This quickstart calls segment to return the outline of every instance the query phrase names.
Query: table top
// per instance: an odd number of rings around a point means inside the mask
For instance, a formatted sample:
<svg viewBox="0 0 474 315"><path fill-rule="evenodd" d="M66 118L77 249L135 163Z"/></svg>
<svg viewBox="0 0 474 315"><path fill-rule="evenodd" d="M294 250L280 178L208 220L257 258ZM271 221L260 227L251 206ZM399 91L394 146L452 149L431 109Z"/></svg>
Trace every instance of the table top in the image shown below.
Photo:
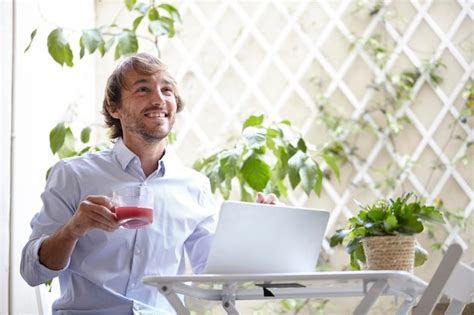
<svg viewBox="0 0 474 315"><path fill-rule="evenodd" d="M295 297L331 297L360 296L365 295L371 284L378 282L385 282L387 287L382 295L394 295L408 297L415 297L422 294L428 284L411 273L403 271L349 271L345 272L324 272L280 274L209 274L166 276L145 276L143 282L156 287L171 286L176 292L195 297L211 300L220 300L226 287L232 286L237 299L250 299L262 296L262 288L268 289L276 296L288 298Z"/></svg>

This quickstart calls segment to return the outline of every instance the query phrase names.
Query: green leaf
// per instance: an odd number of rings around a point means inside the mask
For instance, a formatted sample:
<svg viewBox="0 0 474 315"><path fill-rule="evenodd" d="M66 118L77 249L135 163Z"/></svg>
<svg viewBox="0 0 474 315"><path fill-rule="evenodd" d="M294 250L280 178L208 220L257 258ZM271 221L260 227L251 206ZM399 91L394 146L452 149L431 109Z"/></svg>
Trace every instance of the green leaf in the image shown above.
<svg viewBox="0 0 474 315"><path fill-rule="evenodd" d="M445 221L442 213L433 206L423 206L419 215L420 218L429 222L433 222L442 224L446 222Z"/></svg>
<svg viewBox="0 0 474 315"><path fill-rule="evenodd" d="M401 233L410 235L420 233L422 232L424 228L422 222L417 218L413 216L412 216L405 222L400 222L400 229L399 229Z"/></svg>
<svg viewBox="0 0 474 315"><path fill-rule="evenodd" d="M150 5L142 2L138 2L140 3L136 3L133 7L133 10L140 12L143 15L145 15L150 7Z"/></svg>
<svg viewBox="0 0 474 315"><path fill-rule="evenodd" d="M427 261L428 257L428 253L424 248L417 244L415 246L415 267L419 266L423 264Z"/></svg>
<svg viewBox="0 0 474 315"><path fill-rule="evenodd" d="M386 217L383 223L385 230L389 232L395 231L398 227L398 222L397 218L393 215L390 215Z"/></svg>
<svg viewBox="0 0 474 315"><path fill-rule="evenodd" d="M83 41L84 46L90 54L94 53L102 40L101 32L97 29L90 29L88 30L83 30L81 38Z"/></svg>
<svg viewBox="0 0 474 315"><path fill-rule="evenodd" d="M229 150L223 151L218 155L221 171L224 175L225 178L230 180L232 178L237 175L238 167L238 163L240 156L240 152L236 149L233 149Z"/></svg>
<svg viewBox="0 0 474 315"><path fill-rule="evenodd" d="M300 168L302 168L304 164L305 158L305 154L301 151L298 150L288 161L288 173L291 186L294 189L300 182L301 178L299 172Z"/></svg>
<svg viewBox="0 0 474 315"><path fill-rule="evenodd" d="M248 118L247 119L243 124L242 130L244 130L248 127L253 126L261 126L262 123L264 119L264 115L263 114L258 116L252 115Z"/></svg>
<svg viewBox="0 0 474 315"><path fill-rule="evenodd" d="M305 141L304 142L303 138L300 138L297 143L297 148L305 153L307 152L307 147Z"/></svg>
<svg viewBox="0 0 474 315"><path fill-rule="evenodd" d="M149 32L155 36L160 36L168 34L170 31L169 26L167 23L163 23L161 20L157 20L155 21L151 21L148 28Z"/></svg>
<svg viewBox="0 0 474 315"><path fill-rule="evenodd" d="M348 243L346 247L346 252L350 254L357 250L358 246L362 246L362 238L363 240L364 236L358 236L356 237L355 237L351 240Z"/></svg>
<svg viewBox="0 0 474 315"><path fill-rule="evenodd" d="M85 49L83 36L81 36L79 41L80 51L80 59L82 59L84 57L85 53Z"/></svg>
<svg viewBox="0 0 474 315"><path fill-rule="evenodd" d="M172 37L175 35L174 20L170 18L164 16L160 16L159 19L163 24L164 25L166 25L166 27L168 30L168 37Z"/></svg>
<svg viewBox="0 0 474 315"><path fill-rule="evenodd" d="M90 127L87 127L83 128L80 135L81 141L81 142L85 144L89 142L90 139L91 129Z"/></svg>
<svg viewBox="0 0 474 315"><path fill-rule="evenodd" d="M66 129L64 123L58 123L50 132L49 137L50 147L53 154L55 154L63 145L65 141L66 133Z"/></svg>
<svg viewBox="0 0 474 315"><path fill-rule="evenodd" d="M332 154L330 153L326 153L322 155L324 156L323 157L328 166L329 166L336 176L339 181L340 178L340 172L336 162L337 158Z"/></svg>
<svg viewBox="0 0 474 315"><path fill-rule="evenodd" d="M70 67L74 66L73 65L73 54L69 44L63 32L62 28L57 28L52 31L49 35L47 39L47 44L49 53L56 62L63 66L65 64Z"/></svg>
<svg viewBox="0 0 474 315"><path fill-rule="evenodd" d="M263 147L265 147L266 143L266 131L264 128L248 127L242 132L242 137L244 138L246 145L249 149L257 149L257 150Z"/></svg>
<svg viewBox="0 0 474 315"><path fill-rule="evenodd" d="M365 263L366 261L366 259L364 249L362 244L359 245L361 246L356 247L355 251L353 253L357 261L359 261Z"/></svg>
<svg viewBox="0 0 474 315"><path fill-rule="evenodd" d="M276 184L281 196L286 197L284 198L288 197L288 193L287 188L285 184L282 180L276 180Z"/></svg>
<svg viewBox="0 0 474 315"><path fill-rule="evenodd" d="M80 156L84 154L92 151L93 149L93 147L89 146L87 146L83 148L78 154Z"/></svg>
<svg viewBox="0 0 474 315"><path fill-rule="evenodd" d="M383 220L385 216L385 211L382 210L377 208L372 208L374 209L370 209L367 214L370 219L375 222Z"/></svg>
<svg viewBox="0 0 474 315"><path fill-rule="evenodd" d="M46 173L45 178L47 181L49 177L52 170L52 167L49 167Z"/></svg>
<svg viewBox="0 0 474 315"><path fill-rule="evenodd" d="M158 7L163 9L169 13L170 17L174 20L181 22L181 17L179 11L173 6L167 3L163 3L158 6Z"/></svg>
<svg viewBox="0 0 474 315"><path fill-rule="evenodd" d="M277 176L280 180L284 179L288 172L288 156L284 147L279 147L276 153L275 154L277 158L276 171Z"/></svg>
<svg viewBox="0 0 474 315"><path fill-rule="evenodd" d="M356 257L356 252L354 252L354 253L350 255L350 263L352 270L361 270L361 266Z"/></svg>
<svg viewBox="0 0 474 315"><path fill-rule="evenodd" d="M269 165L265 162L255 156L250 156L243 164L241 170L242 175L245 180L254 190L259 191L263 191L263 190L267 184L271 177L271 171Z"/></svg>
<svg viewBox="0 0 474 315"><path fill-rule="evenodd" d="M153 7L148 11L148 18L150 21L154 21L159 19L160 15L157 9Z"/></svg>
<svg viewBox="0 0 474 315"><path fill-rule="evenodd" d="M50 292L51 294L52 289L52 285L53 279L48 279L50 280L47 280L44 284L46 287L49 293Z"/></svg>
<svg viewBox="0 0 474 315"><path fill-rule="evenodd" d="M105 55L105 54L111 47L114 43L115 41L115 37L111 37L111 38L106 41L106 42L102 39L100 43L99 44L98 49L102 57Z"/></svg>
<svg viewBox="0 0 474 315"><path fill-rule="evenodd" d="M210 168L206 170L206 174L210 181L212 193L213 191L214 193L218 186L219 187L222 180L221 176L220 178L219 169L217 163L217 161L213 161L213 162Z"/></svg>
<svg viewBox="0 0 474 315"><path fill-rule="evenodd" d="M136 30L143 19L144 17L144 15L141 15L137 17L133 22L133 31L137 31Z"/></svg>
<svg viewBox="0 0 474 315"><path fill-rule="evenodd" d="M135 5L137 0L124 0L126 8L130 11L133 9Z"/></svg>
<svg viewBox="0 0 474 315"><path fill-rule="evenodd" d="M117 45L115 49L114 55L114 59L117 60L121 57L121 51L119 46Z"/></svg>
<svg viewBox="0 0 474 315"><path fill-rule="evenodd" d="M105 41L103 40L102 39L98 46L98 50L102 58L104 56L106 52L105 45Z"/></svg>
<svg viewBox="0 0 474 315"><path fill-rule="evenodd" d="M30 41L26 48L25 47L24 53L26 53L30 48L35 37L37 33L37 28L34 30L33 30L30 36Z"/></svg>
<svg viewBox="0 0 474 315"><path fill-rule="evenodd" d="M330 246L333 247L334 247L343 243L344 238L351 232L351 230L345 229L338 229L340 230L336 230L336 232L331 236L330 241Z"/></svg>
<svg viewBox="0 0 474 315"><path fill-rule="evenodd" d="M78 152L75 150L76 140L70 128L66 128L65 131L65 139L64 143L61 147L57 152L58 157L61 159L78 155Z"/></svg>
<svg viewBox="0 0 474 315"><path fill-rule="evenodd" d="M267 136L273 139L276 138L280 138L282 137L282 133L281 130L269 127L269 128L265 129L267 130Z"/></svg>
<svg viewBox="0 0 474 315"><path fill-rule="evenodd" d="M244 180L241 176L239 179L240 184L241 200L244 201L252 202L254 201L253 199L255 194L253 190L245 184L245 178Z"/></svg>
<svg viewBox="0 0 474 315"><path fill-rule="evenodd" d="M316 184L317 176L317 168L315 163L312 159L308 158L307 158L302 166L299 171L299 173L301 180L302 185L305 192L308 197Z"/></svg>
<svg viewBox="0 0 474 315"><path fill-rule="evenodd" d="M135 53L138 51L138 43L136 35L133 32L129 31L124 31L118 35L118 40L116 48L115 59L117 59L122 55L127 55Z"/></svg>
<svg viewBox="0 0 474 315"><path fill-rule="evenodd" d="M316 177L316 182L314 186L314 190L317 195L320 196L322 190L322 186L324 175L318 164L316 163L317 170Z"/></svg>

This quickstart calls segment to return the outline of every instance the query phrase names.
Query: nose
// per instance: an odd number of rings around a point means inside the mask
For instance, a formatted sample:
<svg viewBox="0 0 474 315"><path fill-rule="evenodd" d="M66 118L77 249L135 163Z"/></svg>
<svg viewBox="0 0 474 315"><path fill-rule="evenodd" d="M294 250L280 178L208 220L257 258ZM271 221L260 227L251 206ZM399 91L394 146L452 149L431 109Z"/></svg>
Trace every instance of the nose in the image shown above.
<svg viewBox="0 0 474 315"><path fill-rule="evenodd" d="M165 100L164 96L159 88L156 88L153 93L152 96L152 104L155 105L161 105L165 104Z"/></svg>

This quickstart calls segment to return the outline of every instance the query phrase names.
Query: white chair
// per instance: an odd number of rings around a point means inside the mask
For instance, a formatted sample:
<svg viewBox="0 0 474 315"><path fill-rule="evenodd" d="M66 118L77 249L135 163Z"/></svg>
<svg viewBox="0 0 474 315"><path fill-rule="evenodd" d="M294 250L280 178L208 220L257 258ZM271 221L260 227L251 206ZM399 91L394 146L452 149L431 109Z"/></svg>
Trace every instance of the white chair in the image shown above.
<svg viewBox="0 0 474 315"><path fill-rule="evenodd" d="M464 306L472 301L474 296L474 269L460 261L463 251L462 247L455 243L450 245L448 249L417 305L413 309L413 315L427 315L432 313L441 295L443 294L448 297L451 301L445 313L447 315L454 315L461 314Z"/></svg>

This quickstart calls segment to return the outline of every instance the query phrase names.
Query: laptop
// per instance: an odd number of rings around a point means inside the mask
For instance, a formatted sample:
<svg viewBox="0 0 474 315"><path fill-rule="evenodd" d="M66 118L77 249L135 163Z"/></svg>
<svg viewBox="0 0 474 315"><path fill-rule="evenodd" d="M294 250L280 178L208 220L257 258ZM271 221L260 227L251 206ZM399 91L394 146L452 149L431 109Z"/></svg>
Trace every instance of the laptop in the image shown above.
<svg viewBox="0 0 474 315"><path fill-rule="evenodd" d="M208 274L244 274L267 273L297 273L314 272L327 225L329 217L329 212L324 210L255 203L224 201L222 205L217 226L204 272Z"/></svg>

